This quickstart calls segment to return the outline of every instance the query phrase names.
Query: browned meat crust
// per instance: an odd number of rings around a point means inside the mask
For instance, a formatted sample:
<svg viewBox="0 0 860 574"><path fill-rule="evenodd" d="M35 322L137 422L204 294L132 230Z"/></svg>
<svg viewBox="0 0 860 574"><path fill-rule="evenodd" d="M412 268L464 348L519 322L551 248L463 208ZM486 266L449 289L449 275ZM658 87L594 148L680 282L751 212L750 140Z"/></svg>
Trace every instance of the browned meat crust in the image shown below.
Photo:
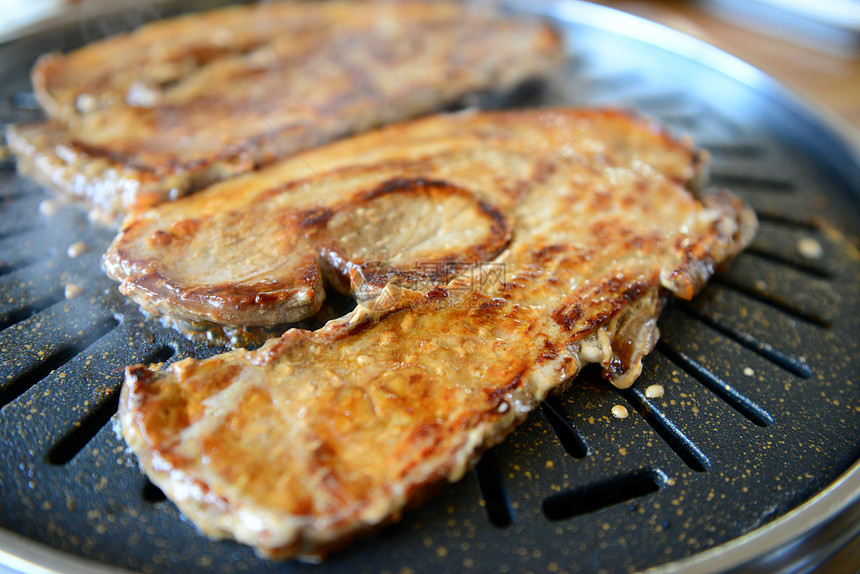
<svg viewBox="0 0 860 574"><path fill-rule="evenodd" d="M389 303L380 313L363 307L315 332L293 329L252 352L238 350L202 361L185 360L157 373L140 366L129 368L118 411L124 435L145 471L202 531L213 538L230 537L254 546L265 557L315 559L392 520L442 482L458 480L483 450L503 439L549 392L560 388L587 363L600 363L607 378L620 387L631 385L658 336L656 321L666 292L691 298L717 265L748 244L757 223L744 203L723 191L703 193L699 200L684 188L699 172L697 153L645 122L619 113L576 110L535 111L445 116L391 128L320 150L320 166L333 150L362 149L372 140L381 159L397 154L421 159L405 165L401 177L442 181L470 192L498 208L511 223L512 239L503 252L472 275L464 273L427 291L388 286ZM380 178L393 178L389 161L379 162ZM372 180L356 187L376 190Z"/></svg>
<svg viewBox="0 0 860 574"><path fill-rule="evenodd" d="M473 9L461 2L367 2L357 9L353 1L326 2L281 2L229 8L166 20L85 47L65 55L51 54L40 58L32 73L36 96L53 121L12 127L7 138L23 173L68 196L91 203L104 220L113 221L132 208L144 207L180 197L205 185L347 134L430 111L474 91L509 89L529 78L545 76L561 60L560 38L546 26Z"/></svg>

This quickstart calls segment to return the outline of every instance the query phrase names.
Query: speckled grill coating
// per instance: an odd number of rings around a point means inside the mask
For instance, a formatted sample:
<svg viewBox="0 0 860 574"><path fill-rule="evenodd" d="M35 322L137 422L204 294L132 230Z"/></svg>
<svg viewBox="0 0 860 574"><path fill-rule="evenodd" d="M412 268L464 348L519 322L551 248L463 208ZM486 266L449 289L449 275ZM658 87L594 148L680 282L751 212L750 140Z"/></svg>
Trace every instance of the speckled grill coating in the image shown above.
<svg viewBox="0 0 860 574"><path fill-rule="evenodd" d="M65 54L42 56L32 71L36 97L52 121L14 126L7 131L10 147L19 158L18 170L66 196L92 204L94 217L117 224L128 210L174 199L208 184L348 134L437 109L468 94L486 90L508 90L526 80L545 76L559 64L562 49L557 35L546 26L471 8L459 2L369 2L356 9L354 2L284 2L235 7L161 21Z"/></svg>
<svg viewBox="0 0 860 574"><path fill-rule="evenodd" d="M718 265L750 242L756 218L745 204L724 191L703 192L698 200L685 188L701 171L696 151L673 140L651 123L618 112L562 109L441 116L371 134L409 155L414 141L427 143L434 151L422 150L422 178L447 181L497 203L512 223L513 239L494 263L505 265L505 280L490 281L487 267L422 293L396 284L383 289L389 303L381 308L364 306L314 332L293 329L255 351L239 350L202 361L184 360L159 373L138 365L128 369L119 408L123 434L147 474L207 536L237 538L269 557L315 559L392 520L443 482L458 480L483 450L500 441L552 391L559 390L587 363L601 363L605 377L625 389L641 372L641 361L658 340L656 322L667 291L689 299ZM461 171L442 160L451 146L456 149Z"/></svg>

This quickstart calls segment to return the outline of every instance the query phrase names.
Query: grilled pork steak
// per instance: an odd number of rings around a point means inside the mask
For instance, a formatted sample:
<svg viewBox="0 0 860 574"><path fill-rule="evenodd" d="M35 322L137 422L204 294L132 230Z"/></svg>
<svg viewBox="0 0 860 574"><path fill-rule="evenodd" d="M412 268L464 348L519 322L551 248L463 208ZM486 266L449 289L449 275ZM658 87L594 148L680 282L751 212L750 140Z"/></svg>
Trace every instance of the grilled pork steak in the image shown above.
<svg viewBox="0 0 860 574"><path fill-rule="evenodd" d="M307 157L324 178L352 174L331 185L347 198L377 191L389 181L433 181L443 211L448 189L464 190L505 215L512 237L500 255L422 290L397 281L384 289L387 305L370 312L365 305L313 332L293 328L255 351L238 350L201 361L186 359L156 373L141 365L128 368L118 411L123 435L149 476L208 537L231 537L254 546L265 557L315 559L393 520L445 481L458 480L483 450L502 440L550 391L561 389L586 363L600 363L605 376L620 388L631 385L658 336L656 321L667 292L689 299L717 266L748 244L757 223L744 203L722 190L693 194L686 189L700 173L699 155L650 124L621 113L579 110L537 110L442 116L393 127L327 147ZM317 177L284 181L268 170L270 201L277 205L285 188L319 193L325 187ZM246 199L224 194L246 218L260 212L249 208L265 192L253 191ZM466 252L474 243L466 233L456 234ZM388 219L384 221L400 239L402 227ZM429 217L421 225L437 226L446 220ZM373 228L370 237L382 237L385 229Z"/></svg>
<svg viewBox="0 0 860 574"><path fill-rule="evenodd" d="M682 180L698 167L693 152L659 135L644 139L642 126L616 114L576 112L557 115L570 123L570 130L549 128L542 114L501 114L443 116L391 127L314 150L253 173L214 185L196 195L130 216L106 253L103 264L109 275L121 282L120 290L140 304L144 311L190 335L200 335L239 347L283 332L282 324L306 318L318 310L324 298L323 281L369 305L387 283L407 284L412 290L427 291L436 283L427 281L462 264L491 260L505 246L516 210L531 188L558 169L557 153L576 153L591 161L601 161L602 147L613 146L613 160L624 165L642 157ZM577 122L589 122L587 132L577 139ZM372 267L379 261L396 270L385 273ZM549 220L569 215L543 212Z"/></svg>
<svg viewBox="0 0 860 574"><path fill-rule="evenodd" d="M36 95L51 121L12 127L8 133L9 146L18 157L21 172L68 196L90 202L101 219L115 222L128 210L176 198L216 181L350 133L433 110L473 92L510 89L527 79L544 76L562 59L559 37L546 26L471 8L460 2L332 2L263 3L168 19L85 47L65 55L51 54L41 58L32 71Z"/></svg>

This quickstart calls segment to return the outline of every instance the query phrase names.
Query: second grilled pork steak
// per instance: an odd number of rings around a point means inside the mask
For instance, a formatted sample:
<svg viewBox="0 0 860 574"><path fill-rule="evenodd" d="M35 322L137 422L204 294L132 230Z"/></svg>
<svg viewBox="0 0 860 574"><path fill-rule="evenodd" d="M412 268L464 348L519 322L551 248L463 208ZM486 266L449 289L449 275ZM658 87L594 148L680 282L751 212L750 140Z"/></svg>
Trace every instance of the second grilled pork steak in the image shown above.
<svg viewBox="0 0 860 574"><path fill-rule="evenodd" d="M545 25L505 17L458 2L332 2L281 2L229 8L157 22L64 55L53 54L41 58L32 72L37 96L53 121L12 127L7 134L10 146L19 159L19 169L44 185L91 204L101 219L115 221L130 209L174 199L210 183L348 134L433 110L473 92L506 91L528 79L545 76L561 61L559 37Z"/></svg>
<svg viewBox="0 0 860 574"><path fill-rule="evenodd" d="M332 147L376 150L377 163L355 160L369 171L382 170L384 178L422 178L469 191L497 205L511 223L512 238L500 256L423 292L402 285L389 287L390 305L382 314L365 312L364 306L314 332L293 329L255 351L238 350L201 361L187 359L158 372L139 366L128 368L118 410L123 435L151 480L208 536L240 539L267 557L315 559L393 520L446 481L458 480L483 450L499 442L550 392L561 388L587 363L600 363L607 378L620 387L631 385L657 338L656 319L668 292L689 299L717 266L750 242L756 218L742 202L722 190L694 195L686 187L699 172L697 153L646 123L620 113L571 110L535 111L445 116L388 129Z"/></svg>
<svg viewBox="0 0 860 574"><path fill-rule="evenodd" d="M354 293L366 305L392 278L371 267L375 261L399 271L399 284L430 289L442 273L460 264L488 261L507 244L515 210L528 193L566 161L584 162L568 169L572 177L593 179L590 171L603 164L652 169L676 181L691 178L700 167L695 152L621 113L582 111L557 112L510 112L443 115L394 126L326 146L247 175L220 183L190 197L130 216L103 258L107 273L121 282L120 290L140 304L144 311L189 334L200 334L239 346L270 337L284 322L301 320L317 311L323 299L323 274L337 290ZM567 219L571 214L543 211L547 219ZM607 175L601 172L599 182L589 193L600 193Z"/></svg>

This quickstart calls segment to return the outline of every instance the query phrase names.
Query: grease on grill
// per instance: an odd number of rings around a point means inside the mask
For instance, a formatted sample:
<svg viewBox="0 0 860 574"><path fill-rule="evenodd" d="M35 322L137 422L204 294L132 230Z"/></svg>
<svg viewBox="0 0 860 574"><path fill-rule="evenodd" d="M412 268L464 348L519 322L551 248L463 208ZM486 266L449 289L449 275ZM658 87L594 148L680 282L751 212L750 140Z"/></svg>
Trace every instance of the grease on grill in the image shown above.
<svg viewBox="0 0 860 574"><path fill-rule="evenodd" d="M47 199L42 201L39 205L39 213L48 217L56 215L60 210L61 204L57 200Z"/></svg>
<svg viewBox="0 0 860 574"><path fill-rule="evenodd" d="M84 289L80 286L74 283L70 283L65 285L64 290L64 295L65 299L72 299L77 297L84 293Z"/></svg>
<svg viewBox="0 0 860 574"><path fill-rule="evenodd" d="M79 241L72 244L68 247L67 252L68 257L72 258L76 258L82 255L88 251L89 247L87 243L83 241Z"/></svg>
<svg viewBox="0 0 860 574"><path fill-rule="evenodd" d="M628 409L622 405L614 405L611 410L612 415L616 418L621 419L626 419L629 415Z"/></svg>
<svg viewBox="0 0 860 574"><path fill-rule="evenodd" d="M808 259L820 259L823 255L823 247L818 241L813 238L807 237L801 237L797 243L797 251L803 256Z"/></svg>

